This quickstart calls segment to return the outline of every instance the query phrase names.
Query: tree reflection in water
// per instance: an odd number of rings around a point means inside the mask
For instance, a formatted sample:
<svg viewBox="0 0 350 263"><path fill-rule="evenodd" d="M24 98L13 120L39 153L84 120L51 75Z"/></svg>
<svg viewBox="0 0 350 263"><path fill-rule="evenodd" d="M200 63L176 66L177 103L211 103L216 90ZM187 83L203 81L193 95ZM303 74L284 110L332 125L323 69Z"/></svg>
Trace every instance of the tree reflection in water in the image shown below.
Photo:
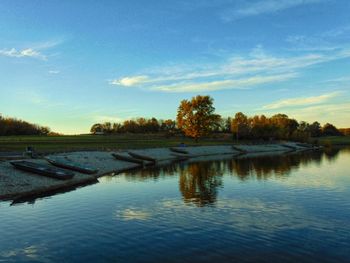
<svg viewBox="0 0 350 263"><path fill-rule="evenodd" d="M304 152L304 153L284 155L279 155L263 156L255 158L249 158L243 157L230 161L228 165L232 175L239 177L242 180L247 180L253 178L260 180L265 180L271 177L271 176L282 177L288 176L293 169L297 169L301 165L307 165L311 162L316 163L320 163L322 159L322 152L310 152L308 153Z"/></svg>
<svg viewBox="0 0 350 263"><path fill-rule="evenodd" d="M215 203L217 196L218 189L222 184L222 177L225 170L224 162L220 161L216 161L214 162L192 163L187 166L186 169L180 170L179 184L180 192L182 193L183 199L185 203L191 202L201 206L207 205Z"/></svg>
<svg viewBox="0 0 350 263"><path fill-rule="evenodd" d="M295 153L280 155L279 154L267 156L253 157L241 157L233 159L211 161L179 163L161 167L148 168L140 171L134 171L126 173L125 177L129 180L136 180L140 181L147 180L157 180L160 178L179 175L179 189L183 197L184 203L193 203L199 206L213 205L216 201L219 188L223 186L223 182L222 178L224 174L228 174L238 177L241 181L252 179L263 180L267 180L272 177L277 177L281 178L286 177L295 169L297 169L301 166L307 166L311 164L320 164L324 160L331 161L338 157L339 149L332 149L330 150Z"/></svg>
<svg viewBox="0 0 350 263"><path fill-rule="evenodd" d="M173 163L168 165L159 167L147 167L141 170L135 170L129 171L125 173L125 178L130 181L142 181L153 180L157 180L160 178L169 177L173 176L178 175L178 171L181 166L179 168L179 164L175 164Z"/></svg>

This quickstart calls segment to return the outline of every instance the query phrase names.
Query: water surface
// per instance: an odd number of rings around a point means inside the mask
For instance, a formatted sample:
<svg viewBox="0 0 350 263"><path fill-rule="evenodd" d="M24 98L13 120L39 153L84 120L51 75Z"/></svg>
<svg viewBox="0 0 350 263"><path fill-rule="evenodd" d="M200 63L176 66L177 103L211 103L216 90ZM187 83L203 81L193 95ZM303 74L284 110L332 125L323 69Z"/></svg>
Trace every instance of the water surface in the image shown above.
<svg viewBox="0 0 350 263"><path fill-rule="evenodd" d="M179 164L161 168L130 172L115 176L108 176L100 179L100 183L62 194L14 205L9 202L0 202L0 262L193 262L226 262L230 261L251 262L350 262L350 171L350 150L344 149L324 153L318 152L235 160L229 157L223 160Z"/></svg>

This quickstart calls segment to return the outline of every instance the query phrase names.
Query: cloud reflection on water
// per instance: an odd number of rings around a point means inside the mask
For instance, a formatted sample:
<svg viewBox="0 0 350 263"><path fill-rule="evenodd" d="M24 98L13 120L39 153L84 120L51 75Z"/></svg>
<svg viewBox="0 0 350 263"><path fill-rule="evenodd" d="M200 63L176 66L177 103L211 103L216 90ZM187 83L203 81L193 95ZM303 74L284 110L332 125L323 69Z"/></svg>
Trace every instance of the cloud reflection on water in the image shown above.
<svg viewBox="0 0 350 263"><path fill-rule="evenodd" d="M18 248L6 250L0 252L0 262L10 262L8 261L17 262L27 261L40 262L52 262L52 261L43 255L47 255L47 249L45 246L41 245L29 245L22 248Z"/></svg>
<svg viewBox="0 0 350 263"><path fill-rule="evenodd" d="M126 221L131 220L146 220L150 218L151 217L151 213L149 212L144 210L140 210L134 207L130 207L120 211L117 211L116 216L121 219Z"/></svg>

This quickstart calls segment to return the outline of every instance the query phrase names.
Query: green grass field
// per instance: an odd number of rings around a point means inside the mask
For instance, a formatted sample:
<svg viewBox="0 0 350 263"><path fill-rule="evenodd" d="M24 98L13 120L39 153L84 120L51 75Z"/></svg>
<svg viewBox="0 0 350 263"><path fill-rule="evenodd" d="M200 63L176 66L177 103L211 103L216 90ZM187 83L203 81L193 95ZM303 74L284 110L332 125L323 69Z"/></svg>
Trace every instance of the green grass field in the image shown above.
<svg viewBox="0 0 350 263"><path fill-rule="evenodd" d="M128 149L144 148L163 147L168 147L175 146L182 142L188 145L208 145L227 144L233 142L231 137L224 139L204 139L196 143L192 140L188 138L176 137L167 138L163 135L157 134L122 134L118 135L95 135L59 136L0 136L0 152L20 151L24 151L27 146L33 146L37 151L46 152L68 151L79 150L105 150Z"/></svg>
<svg viewBox="0 0 350 263"><path fill-rule="evenodd" d="M181 141L188 145L209 145L230 144L235 143L231 136L218 135L217 138L203 139L196 143L192 139L180 137L174 137L168 138L160 134L121 134L119 135L105 135L99 136L89 135L67 136L0 136L0 152L23 152L27 146L31 146L40 152L56 152L82 150L105 150L128 149L163 147L177 146ZM350 136L335 136L331 137L321 137L318 140L321 145L350 145ZM239 143L248 143L251 141L242 141Z"/></svg>
<svg viewBox="0 0 350 263"><path fill-rule="evenodd" d="M340 146L345 145L349 146L350 144L350 136L326 136L328 137L323 137L319 138L319 143L322 145L327 145Z"/></svg>

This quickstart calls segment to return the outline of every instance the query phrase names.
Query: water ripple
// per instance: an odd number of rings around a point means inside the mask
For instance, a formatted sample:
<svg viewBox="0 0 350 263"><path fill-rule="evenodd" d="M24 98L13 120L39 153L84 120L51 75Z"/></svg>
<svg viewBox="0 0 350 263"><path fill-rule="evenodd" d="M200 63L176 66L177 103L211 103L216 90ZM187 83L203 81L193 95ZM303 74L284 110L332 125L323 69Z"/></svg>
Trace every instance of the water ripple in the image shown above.
<svg viewBox="0 0 350 263"><path fill-rule="evenodd" d="M262 158L192 163L128 173L104 179L100 183L71 192L39 200L34 203L11 206L6 202L0 203L0 262L56 262L58 258L65 262L242 262L350 262L350 227L348 223L350 216L350 179L347 169L350 158L350 152L339 152L325 157L320 153L316 153L270 158Z"/></svg>

